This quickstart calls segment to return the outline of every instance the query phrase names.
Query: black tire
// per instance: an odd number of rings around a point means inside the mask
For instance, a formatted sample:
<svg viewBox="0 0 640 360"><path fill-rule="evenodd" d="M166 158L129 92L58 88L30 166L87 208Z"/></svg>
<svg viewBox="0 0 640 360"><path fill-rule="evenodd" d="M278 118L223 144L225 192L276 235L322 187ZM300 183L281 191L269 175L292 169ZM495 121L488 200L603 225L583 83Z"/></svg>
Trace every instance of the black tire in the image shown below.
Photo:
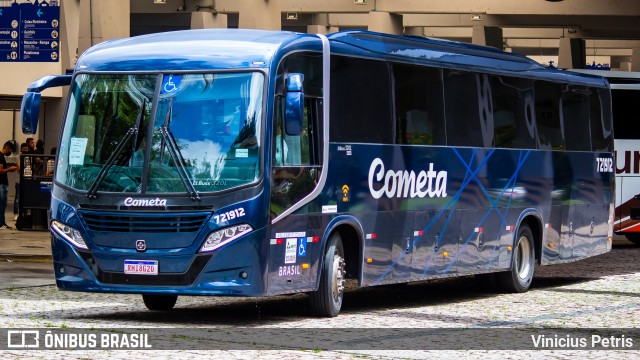
<svg viewBox="0 0 640 360"><path fill-rule="evenodd" d="M631 242L635 244L640 245L640 234L638 233L628 233L630 234L625 234L625 237Z"/></svg>
<svg viewBox="0 0 640 360"><path fill-rule="evenodd" d="M159 311L167 311L172 310L176 303L178 296L176 295L142 295L145 306L150 310Z"/></svg>
<svg viewBox="0 0 640 360"><path fill-rule="evenodd" d="M533 278L535 262L534 239L531 230L528 226L524 224L520 226L514 247L512 256L511 267L509 271L498 273L496 275L496 281L499 289L504 292L513 293L519 293L526 292L529 288Z"/></svg>
<svg viewBox="0 0 640 360"><path fill-rule="evenodd" d="M344 250L340 234L336 233L331 236L328 242L320 278L318 290L310 293L310 304L311 310L316 316L327 317L335 317L340 312L343 300L345 281L345 265Z"/></svg>

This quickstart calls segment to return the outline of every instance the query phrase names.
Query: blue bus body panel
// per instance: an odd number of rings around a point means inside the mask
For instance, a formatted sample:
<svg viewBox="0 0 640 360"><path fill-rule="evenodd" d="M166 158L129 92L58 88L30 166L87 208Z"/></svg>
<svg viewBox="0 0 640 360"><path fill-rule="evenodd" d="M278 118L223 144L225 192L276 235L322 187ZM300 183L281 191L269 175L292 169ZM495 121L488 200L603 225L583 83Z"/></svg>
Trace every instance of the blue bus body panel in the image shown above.
<svg viewBox="0 0 640 360"><path fill-rule="evenodd" d="M359 278L364 286L457 275L506 270L510 266L515 233L526 215L540 219L545 241L541 246L543 264L570 261L608 251L608 211L613 198L613 174L596 172L596 157L611 158L611 153L577 152L330 143L328 178L320 196L306 206L275 224L270 223L269 202L271 178L269 155L262 156L262 179L248 187L220 194L205 194L197 205L187 196L168 196L166 211L131 211L119 209L126 194L100 196L85 208L87 196L54 183L51 217L79 230L90 249L79 250L54 233L52 238L54 265L58 287L66 290L135 293L169 293L191 295L267 295L316 290L326 243L331 229L346 223L360 233L362 269ZM197 72L256 68L269 69L263 139L265 155L270 154L276 68L283 57L294 51L321 51L321 40L313 35L252 30L204 30L173 32L105 42L83 53L76 66L76 72ZM607 83L601 78L545 68L523 57L482 47L432 39L420 39L355 31L330 34L332 55L347 55L520 76L606 88ZM240 223L250 224L254 231L212 252L199 254L198 250L211 232ZM142 230L134 225L165 218L200 219L201 223L184 232ZM124 275L124 260L158 260L159 275ZM248 216L218 224L213 216L242 207ZM120 216L133 224L129 230L99 227ZM401 191L391 178L399 174L407 179ZM149 249L143 253L135 250L136 240L145 240Z"/></svg>
<svg viewBox="0 0 640 360"><path fill-rule="evenodd" d="M553 246L543 245L543 264L572 261L606 252L611 247L607 237L609 226L608 215L612 197L613 173L596 173L596 157L611 157L610 153L562 152L527 150L453 148L422 146L388 146L357 144L331 144L330 174L322 196L310 208L335 207L322 216L294 215L275 225L279 230L308 228L307 235L322 234L333 216L347 214L357 218L365 234L363 259L372 258L372 263L363 262L362 285L373 285L463 274L493 272L509 269L511 260L510 246L514 246L515 233L524 215L528 214L540 219L544 236ZM445 172L446 196L411 196L412 189L416 188L420 171L429 174L431 168L434 172L430 180L423 181L422 189L437 192L436 178ZM391 180L385 186L385 180L401 172L410 179L412 170L415 175L407 193L399 188L400 184ZM272 253L272 266L282 266L284 258L281 248L279 256ZM378 200L373 197L370 187L375 191L387 190ZM379 158L385 168L370 167Z"/></svg>
<svg viewBox="0 0 640 360"><path fill-rule="evenodd" d="M66 290L141 293L153 293L170 289L175 293L195 295L201 294L250 295L264 294L266 285L262 275L266 272L266 261L269 249L263 238L268 237L260 209L264 207L262 195L243 201L233 201L233 192L220 200L215 212L222 213L243 207L246 216L218 223L209 211L186 212L146 211L101 211L77 209L59 199L61 191L54 188L52 199L52 217L80 231L89 249L85 250L76 248L53 231L52 236L54 266L58 286ZM209 234L216 230L240 223L250 224L255 230L213 252L198 253ZM124 275L124 260L147 260L158 261L158 275ZM135 229L147 226L156 226L160 219L173 231L157 232L139 232ZM147 251L138 252L135 245L137 240L145 240ZM200 219L200 226L193 227L194 218ZM187 229L183 232L177 231L181 226ZM111 227L113 231L99 231ZM241 276L242 271L247 274L246 279ZM100 218L90 217L98 213Z"/></svg>

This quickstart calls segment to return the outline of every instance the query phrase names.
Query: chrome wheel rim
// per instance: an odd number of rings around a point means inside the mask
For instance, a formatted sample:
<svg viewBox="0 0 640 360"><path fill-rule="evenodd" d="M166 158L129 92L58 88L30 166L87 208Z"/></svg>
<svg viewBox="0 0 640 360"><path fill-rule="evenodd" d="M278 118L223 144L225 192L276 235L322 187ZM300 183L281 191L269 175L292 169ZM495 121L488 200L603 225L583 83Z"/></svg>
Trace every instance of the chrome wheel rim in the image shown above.
<svg viewBox="0 0 640 360"><path fill-rule="evenodd" d="M333 267L332 292L333 301L337 308L339 308L341 304L342 300L342 295L344 291L345 262L342 256L336 252L334 255L332 267Z"/></svg>
<svg viewBox="0 0 640 360"><path fill-rule="evenodd" d="M522 281L528 280L530 273L531 263L530 244L528 238L522 236L519 242L516 262L516 266L518 278Z"/></svg>

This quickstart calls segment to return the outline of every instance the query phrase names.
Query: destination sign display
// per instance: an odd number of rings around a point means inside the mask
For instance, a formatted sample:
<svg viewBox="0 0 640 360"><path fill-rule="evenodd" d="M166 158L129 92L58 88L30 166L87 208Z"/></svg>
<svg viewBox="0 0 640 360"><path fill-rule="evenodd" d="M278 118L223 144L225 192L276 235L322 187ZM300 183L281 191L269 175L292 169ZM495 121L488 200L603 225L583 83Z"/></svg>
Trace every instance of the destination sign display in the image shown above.
<svg viewBox="0 0 640 360"><path fill-rule="evenodd" d="M60 0L0 0L0 61L5 62L57 62L59 58L60 34Z"/></svg>

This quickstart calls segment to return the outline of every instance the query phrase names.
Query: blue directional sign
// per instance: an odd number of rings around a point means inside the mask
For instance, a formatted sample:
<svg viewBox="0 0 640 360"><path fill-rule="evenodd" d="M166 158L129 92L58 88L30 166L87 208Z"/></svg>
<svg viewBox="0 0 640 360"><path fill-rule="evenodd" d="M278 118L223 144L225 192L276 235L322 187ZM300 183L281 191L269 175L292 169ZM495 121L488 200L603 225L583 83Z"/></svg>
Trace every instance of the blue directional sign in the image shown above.
<svg viewBox="0 0 640 360"><path fill-rule="evenodd" d="M55 62L59 61L60 33L60 0L41 0L32 2L27 0L2 0L0 4L0 61L5 62Z"/></svg>

